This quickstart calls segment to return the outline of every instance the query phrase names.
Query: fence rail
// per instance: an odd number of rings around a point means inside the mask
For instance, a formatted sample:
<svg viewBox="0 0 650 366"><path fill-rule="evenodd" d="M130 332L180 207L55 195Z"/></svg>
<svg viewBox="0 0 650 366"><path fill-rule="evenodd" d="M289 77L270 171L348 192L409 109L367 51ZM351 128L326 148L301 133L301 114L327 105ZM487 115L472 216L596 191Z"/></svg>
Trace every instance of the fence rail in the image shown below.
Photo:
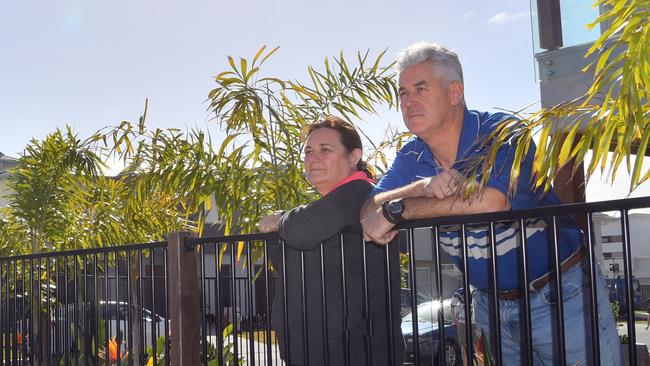
<svg viewBox="0 0 650 366"><path fill-rule="evenodd" d="M272 326L271 311L274 300L283 302L284 314L279 314L286 330L292 317L302 316L302 334L308 334L310 326L304 300L302 315L289 313L287 303L286 251L290 248L275 234L256 234L197 238L171 234L169 242L141 244L0 258L0 329L2 333L0 358L5 365L55 364L60 365L137 365L141 364L176 365L284 365L280 355L291 357ZM399 245L409 259L404 268L400 294L386 282L387 302L402 302L403 324L386 315L393 328L402 326L405 340L388 336L386 346L391 357L401 344L406 344L406 363L418 365L458 365L477 356L473 346L476 335L470 325L452 321L460 316L472 325L474 313L471 306L457 307L453 316L449 317L450 299L458 288L472 289L469 277L450 266L454 262L443 247L445 235L454 230L458 233L460 266L469 269L471 256L467 234L479 226L483 227L490 243L497 243L497 225L511 222L527 229L530 219L543 218L549 223L552 239L553 265L559 269L561 244L557 230L559 220L569 214L587 223L584 228L590 284L596 283L598 228L593 215L600 212L617 212L620 225L623 261L625 333L629 339L626 358L631 365L637 365L634 302L631 242L640 239L630 237L629 210L650 208L650 197L631 199L412 221L400 225ZM321 246L321 283L318 289L323 309L321 323L328 325L327 297L342 296L344 314L353 296L360 300L364 314L369 313L373 284L368 284L367 250L377 250L373 243L362 243L362 277L364 281L358 293L344 278L335 295L325 282L322 258L327 249ZM529 291L522 291L524 337L528 351L524 359L529 365L533 362L531 305ZM493 349L491 357L496 364L502 364L499 301L492 301L491 309ZM558 301L555 307L559 364L566 363L564 331L563 301ZM489 245L489 293L492 299L499 297L498 264L495 246ZM528 257L526 230L519 230L521 275L524 283L530 282L527 267L533 258ZM346 234L359 233L357 228L344 230L339 241L342 276L346 278ZM366 354L371 354L373 324L369 320L358 329L345 330L364 334ZM598 332L591 331L590 338L594 364L600 364ZM284 253L282 265L269 261L269 251L274 245ZM304 277L306 263L303 256L300 262L303 278L299 279L303 300L310 291ZM596 286L590 286L588 305L592 313L598 308ZM456 297L461 303L472 304L472 291L466 291ZM559 295L563 290L561 276L550 283ZM384 270L389 272L388 247L383 248L386 260ZM349 341L340 352L349 361ZM309 340L304 340L302 354L309 354ZM327 364L329 352L325 352L320 363ZM597 329L595 316L589 329ZM332 348L325 337L324 349Z"/></svg>

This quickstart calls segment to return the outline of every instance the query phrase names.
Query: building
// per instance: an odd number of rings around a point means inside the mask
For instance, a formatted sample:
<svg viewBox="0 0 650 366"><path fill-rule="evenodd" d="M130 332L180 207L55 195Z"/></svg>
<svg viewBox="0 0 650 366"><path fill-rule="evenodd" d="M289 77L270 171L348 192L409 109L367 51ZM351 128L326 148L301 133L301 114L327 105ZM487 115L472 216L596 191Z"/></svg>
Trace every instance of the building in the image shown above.
<svg viewBox="0 0 650 366"><path fill-rule="evenodd" d="M603 251L597 251L597 257L602 266L603 272L606 278L615 278L624 275L623 250L623 234L621 222L620 213L612 214L603 214L593 215L597 244ZM650 240L650 213L629 213L629 235L631 251L632 273L642 286L650 286L650 246L646 240Z"/></svg>
<svg viewBox="0 0 650 366"><path fill-rule="evenodd" d="M6 197L8 193L7 183L7 179L9 175L8 170L16 166L19 160L10 157L0 152L0 207L4 207L7 206L8 202Z"/></svg>

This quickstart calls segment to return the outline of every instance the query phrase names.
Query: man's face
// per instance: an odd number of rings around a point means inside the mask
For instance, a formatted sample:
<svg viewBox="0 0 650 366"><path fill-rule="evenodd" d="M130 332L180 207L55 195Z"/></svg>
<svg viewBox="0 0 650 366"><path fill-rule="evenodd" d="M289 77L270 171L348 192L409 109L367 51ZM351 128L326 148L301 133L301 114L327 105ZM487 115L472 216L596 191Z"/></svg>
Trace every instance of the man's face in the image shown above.
<svg viewBox="0 0 650 366"><path fill-rule="evenodd" d="M449 88L443 77L439 76L430 61L425 61L407 68L399 74L399 91L402 113L405 124L410 132L425 140L430 136L440 132L452 111L453 104L450 98Z"/></svg>

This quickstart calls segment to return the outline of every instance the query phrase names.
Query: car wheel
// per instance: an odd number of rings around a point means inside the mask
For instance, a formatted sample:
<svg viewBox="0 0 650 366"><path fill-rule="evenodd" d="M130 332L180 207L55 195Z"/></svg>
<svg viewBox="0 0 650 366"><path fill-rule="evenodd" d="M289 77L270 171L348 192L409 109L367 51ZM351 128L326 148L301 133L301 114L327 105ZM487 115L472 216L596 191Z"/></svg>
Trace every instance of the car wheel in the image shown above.
<svg viewBox="0 0 650 366"><path fill-rule="evenodd" d="M445 356L444 358L446 366L458 366L462 365L462 361L461 352L459 345L455 341L451 339L447 339L445 343Z"/></svg>

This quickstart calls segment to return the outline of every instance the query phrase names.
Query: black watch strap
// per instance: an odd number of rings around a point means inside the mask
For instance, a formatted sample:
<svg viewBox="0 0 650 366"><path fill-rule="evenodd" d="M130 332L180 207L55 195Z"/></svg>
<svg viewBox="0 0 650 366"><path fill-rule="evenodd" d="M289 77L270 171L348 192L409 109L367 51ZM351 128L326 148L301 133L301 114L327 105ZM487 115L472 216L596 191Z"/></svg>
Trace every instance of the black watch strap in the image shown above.
<svg viewBox="0 0 650 366"><path fill-rule="evenodd" d="M397 199L390 201L384 201L382 204L382 213L386 220L393 224L397 224L404 221L403 215L404 209L404 199Z"/></svg>

